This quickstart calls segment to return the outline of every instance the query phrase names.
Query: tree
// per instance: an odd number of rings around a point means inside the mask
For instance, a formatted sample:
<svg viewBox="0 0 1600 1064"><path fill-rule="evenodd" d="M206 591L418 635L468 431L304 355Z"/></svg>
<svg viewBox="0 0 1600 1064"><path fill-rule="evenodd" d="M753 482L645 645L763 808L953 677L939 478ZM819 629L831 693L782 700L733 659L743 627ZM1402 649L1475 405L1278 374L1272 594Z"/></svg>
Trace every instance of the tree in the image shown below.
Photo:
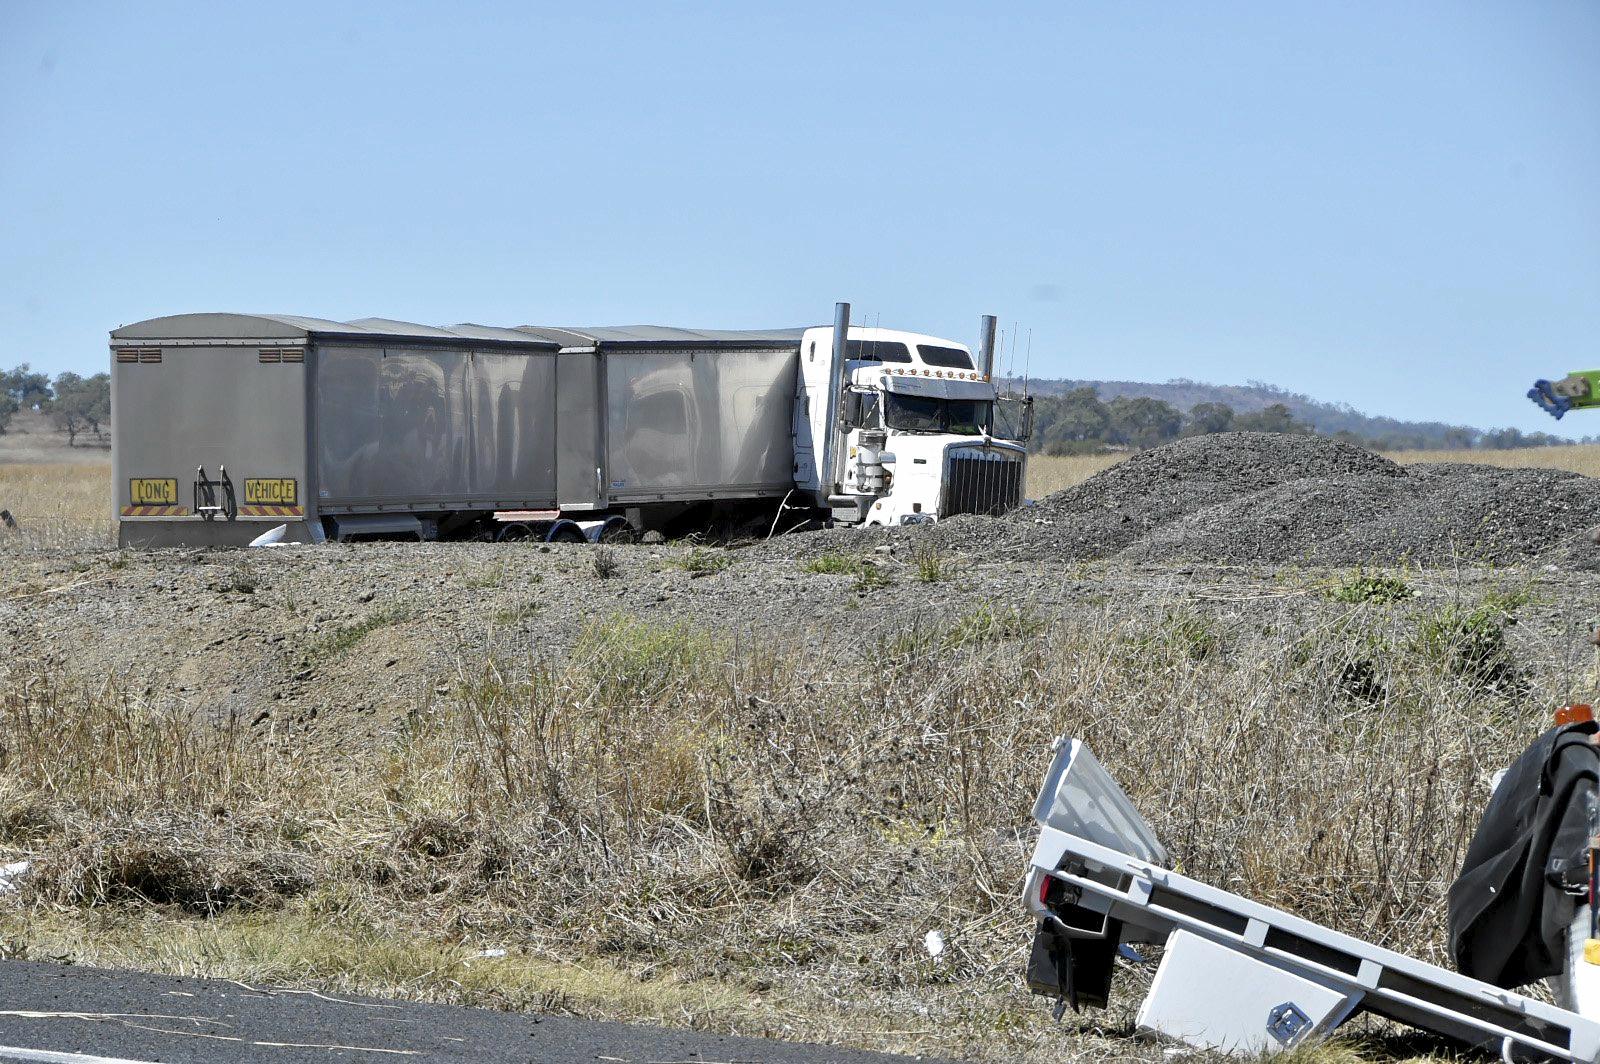
<svg viewBox="0 0 1600 1064"><path fill-rule="evenodd" d="M89 393L88 400L85 405L84 416L89 423L92 432L98 436L103 435L102 425L109 423L111 415L110 373L102 372L87 378L86 387Z"/></svg>
<svg viewBox="0 0 1600 1064"><path fill-rule="evenodd" d="M1053 439L1067 441L1102 441L1106 439L1111 420L1108 410L1093 388L1078 388L1066 394L1057 405L1051 433Z"/></svg>
<svg viewBox="0 0 1600 1064"><path fill-rule="evenodd" d="M100 373L86 379L72 372L64 372L57 377L54 383L55 398L49 402L48 409L57 426L69 435L69 446L75 446L77 436L87 429L99 436L101 424L110 419L110 383L108 374Z"/></svg>
<svg viewBox="0 0 1600 1064"><path fill-rule="evenodd" d="M1527 446L1523 433L1519 430L1514 428L1504 428L1486 432L1483 437L1483 445L1491 449L1501 450L1518 448Z"/></svg>
<svg viewBox="0 0 1600 1064"><path fill-rule="evenodd" d="M1258 412L1237 416L1234 420L1234 428L1240 431L1247 431L1273 433L1310 433L1310 427L1295 421L1292 412L1283 404L1273 404Z"/></svg>
<svg viewBox="0 0 1600 1064"><path fill-rule="evenodd" d="M1136 398L1117 397L1108 406L1113 436L1119 442L1142 448L1156 447L1177 437L1184 419L1177 409L1163 401L1144 397Z"/></svg>
<svg viewBox="0 0 1600 1064"><path fill-rule="evenodd" d="M1183 431L1184 436L1195 436L1227 432L1233 427L1235 416L1233 409L1226 404L1213 402L1203 402L1197 404L1189 411Z"/></svg>
<svg viewBox="0 0 1600 1064"><path fill-rule="evenodd" d="M11 418L19 408L17 401L8 393L0 392L0 434L4 434Z"/></svg>
<svg viewBox="0 0 1600 1064"><path fill-rule="evenodd" d="M29 363L23 363L14 369L6 372L0 372L0 391L11 398L22 409L36 409L49 402L52 396L48 374L32 372Z"/></svg>

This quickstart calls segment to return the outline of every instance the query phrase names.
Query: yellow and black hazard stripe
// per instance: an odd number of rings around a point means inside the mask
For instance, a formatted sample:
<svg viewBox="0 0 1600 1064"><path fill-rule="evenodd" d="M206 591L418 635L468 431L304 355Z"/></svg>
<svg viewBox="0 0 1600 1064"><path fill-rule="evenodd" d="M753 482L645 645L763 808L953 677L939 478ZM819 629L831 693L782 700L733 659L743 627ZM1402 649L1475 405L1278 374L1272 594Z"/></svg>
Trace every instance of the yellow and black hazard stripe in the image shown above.
<svg viewBox="0 0 1600 1064"><path fill-rule="evenodd" d="M255 517L259 516L276 517L304 517L304 509L300 506L245 504L238 507L238 517Z"/></svg>
<svg viewBox="0 0 1600 1064"><path fill-rule="evenodd" d="M188 507L171 505L135 505L122 507L121 517L174 517L189 516L192 512Z"/></svg>

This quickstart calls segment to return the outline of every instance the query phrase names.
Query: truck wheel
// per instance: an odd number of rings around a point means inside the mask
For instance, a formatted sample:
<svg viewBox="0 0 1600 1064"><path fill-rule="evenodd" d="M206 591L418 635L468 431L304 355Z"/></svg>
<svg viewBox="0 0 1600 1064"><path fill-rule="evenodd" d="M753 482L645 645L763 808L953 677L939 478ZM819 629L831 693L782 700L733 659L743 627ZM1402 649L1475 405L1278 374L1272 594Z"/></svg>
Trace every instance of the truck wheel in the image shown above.
<svg viewBox="0 0 1600 1064"><path fill-rule="evenodd" d="M613 515L605 520L601 526L594 532L595 542L602 543L632 543L637 541L638 535L637 530L629 523L627 519L619 515Z"/></svg>
<svg viewBox="0 0 1600 1064"><path fill-rule="evenodd" d="M531 530L528 525L521 523L512 523L500 528L493 538L498 542L511 542L525 540L531 537Z"/></svg>
<svg viewBox="0 0 1600 1064"><path fill-rule="evenodd" d="M544 538L547 543L561 543L582 544L589 541L580 526L574 521L563 519L554 522L546 533Z"/></svg>

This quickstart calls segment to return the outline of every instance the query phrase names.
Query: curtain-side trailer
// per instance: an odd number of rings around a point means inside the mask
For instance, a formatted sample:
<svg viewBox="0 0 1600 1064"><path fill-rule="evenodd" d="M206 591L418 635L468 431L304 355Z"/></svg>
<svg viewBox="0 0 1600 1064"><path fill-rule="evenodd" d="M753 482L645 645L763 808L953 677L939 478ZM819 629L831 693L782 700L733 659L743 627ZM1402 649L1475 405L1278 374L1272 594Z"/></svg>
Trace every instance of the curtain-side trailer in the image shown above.
<svg viewBox="0 0 1600 1064"><path fill-rule="evenodd" d="M287 316L200 314L151 319L112 333L113 460L119 539L123 545L242 544L277 524L288 524L291 539L414 531L426 537L464 530L502 512L513 527L558 516L638 509L640 524L689 504L783 496L792 486L790 420L800 333L717 335L664 330L524 331L468 326L440 329L375 319L343 323Z"/></svg>

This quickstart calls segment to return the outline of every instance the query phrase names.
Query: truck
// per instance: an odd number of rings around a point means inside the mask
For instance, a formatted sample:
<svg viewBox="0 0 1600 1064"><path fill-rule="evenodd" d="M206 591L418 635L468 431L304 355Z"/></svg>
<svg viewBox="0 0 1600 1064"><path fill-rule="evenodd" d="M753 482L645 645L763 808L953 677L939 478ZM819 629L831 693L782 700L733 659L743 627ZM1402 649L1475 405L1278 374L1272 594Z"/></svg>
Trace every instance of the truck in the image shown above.
<svg viewBox="0 0 1600 1064"><path fill-rule="evenodd" d="M122 546L243 545L270 533L287 542L384 538L525 538L569 542L702 529L730 520L889 526L932 521L958 514L999 514L1021 503L1033 409L1027 396L1000 396L994 379L995 319L984 317L977 359L965 344L928 335L851 325L849 304L839 303L831 326L761 331L636 326L599 328L428 326L374 317L348 322L285 315L202 313L157 317L111 331L114 509Z"/></svg>

